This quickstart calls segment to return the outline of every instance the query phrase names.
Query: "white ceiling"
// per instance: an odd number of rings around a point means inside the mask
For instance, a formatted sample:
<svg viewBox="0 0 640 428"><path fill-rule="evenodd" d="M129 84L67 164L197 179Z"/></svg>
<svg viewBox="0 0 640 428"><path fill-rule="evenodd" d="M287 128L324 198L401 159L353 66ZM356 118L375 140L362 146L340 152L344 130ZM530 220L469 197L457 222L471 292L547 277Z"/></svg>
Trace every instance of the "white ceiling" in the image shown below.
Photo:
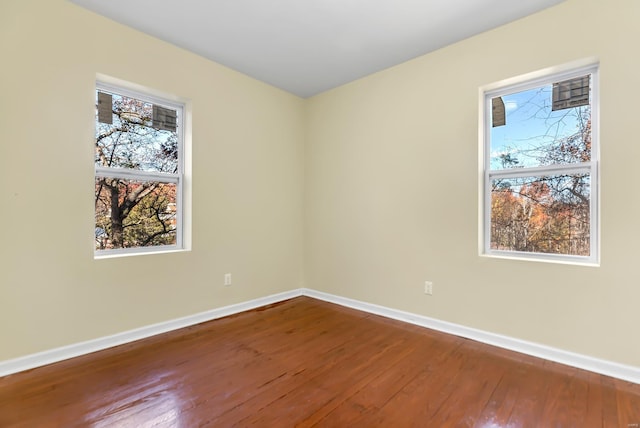
<svg viewBox="0 0 640 428"><path fill-rule="evenodd" d="M302 97L308 97L424 54L460 40L520 18L559 3L565 0L172 0L70 0L75 3L110 18Z"/></svg>

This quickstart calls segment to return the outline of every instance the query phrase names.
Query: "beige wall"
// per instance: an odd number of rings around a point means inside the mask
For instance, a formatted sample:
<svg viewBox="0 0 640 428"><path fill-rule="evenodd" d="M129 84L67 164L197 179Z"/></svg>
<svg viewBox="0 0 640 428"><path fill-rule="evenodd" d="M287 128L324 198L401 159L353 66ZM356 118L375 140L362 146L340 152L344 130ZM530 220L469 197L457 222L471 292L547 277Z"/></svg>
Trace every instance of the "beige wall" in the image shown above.
<svg viewBox="0 0 640 428"><path fill-rule="evenodd" d="M640 366L640 348L636 341L640 298L640 275L636 269L640 232L636 226L640 201L633 193L635 162L640 158L640 144L635 143L638 55L640 3L633 0L569 0L559 6L304 101L208 61L97 16L63 0L7 0L0 5L0 147L2 244L0 251L0 361L299 287L308 287L617 362ZM478 254L478 87L498 80L587 57L595 57L601 62L602 246L600 268L480 258ZM193 112L193 243L191 252L94 261L92 246L93 221L93 87L98 72L190 99ZM423 295L423 281L434 280L434 296ZM234 286L222 287L223 273L233 272Z"/></svg>
<svg viewBox="0 0 640 428"><path fill-rule="evenodd" d="M570 0L556 7L352 83L308 100L306 165L306 282L308 287L562 349L640 367L639 333L640 319L639 227L640 198L635 195L635 173L640 154L637 137L639 86L635 84L640 63L636 50L640 37L640 2L633 0ZM601 62L601 146L602 224L601 267L590 267L482 258L478 254L478 87L525 73L593 56ZM434 296L423 294L424 280L434 280Z"/></svg>
<svg viewBox="0 0 640 428"><path fill-rule="evenodd" d="M26 355L300 287L302 279L302 236L303 100L162 42L119 25L62 0L3 0L0 5L0 147L2 244L0 250L0 361ZM192 252L98 260L93 259L93 168L94 90L97 72L190 99L193 112L193 181ZM233 273L233 286L223 287L223 274Z"/></svg>

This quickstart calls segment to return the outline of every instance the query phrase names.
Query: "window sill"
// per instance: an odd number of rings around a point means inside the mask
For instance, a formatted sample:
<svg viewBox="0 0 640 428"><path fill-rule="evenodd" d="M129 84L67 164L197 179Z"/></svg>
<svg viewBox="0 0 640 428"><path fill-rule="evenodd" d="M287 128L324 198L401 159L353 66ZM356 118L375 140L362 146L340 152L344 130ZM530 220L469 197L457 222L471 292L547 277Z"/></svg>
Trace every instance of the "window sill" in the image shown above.
<svg viewBox="0 0 640 428"><path fill-rule="evenodd" d="M567 265L589 267L600 267L600 263L589 258L584 257L558 256L543 254L525 254L502 252L493 252L489 253L481 253L480 258L501 259L514 261L537 262Z"/></svg>
<svg viewBox="0 0 640 428"><path fill-rule="evenodd" d="M109 259L127 257L135 256L156 255L163 254L176 253L189 252L191 249L163 248L156 248L154 249L145 250L135 249L115 250L111 250L103 253L103 252L100 253L94 252L94 260Z"/></svg>

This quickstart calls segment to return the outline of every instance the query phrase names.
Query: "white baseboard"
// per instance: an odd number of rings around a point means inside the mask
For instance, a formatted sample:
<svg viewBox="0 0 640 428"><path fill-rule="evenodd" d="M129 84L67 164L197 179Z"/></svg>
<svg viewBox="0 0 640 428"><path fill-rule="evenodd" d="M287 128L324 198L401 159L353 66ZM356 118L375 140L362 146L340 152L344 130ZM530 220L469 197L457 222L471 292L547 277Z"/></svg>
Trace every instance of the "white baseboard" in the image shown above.
<svg viewBox="0 0 640 428"><path fill-rule="evenodd" d="M297 297L301 295L303 289L298 289L215 309L180 318L143 327L95 339L37 353L5 361L0 361L0 377L57 362L146 338L159 334L171 331L234 314Z"/></svg>
<svg viewBox="0 0 640 428"><path fill-rule="evenodd" d="M470 339L483 343L552 361L631 382L640 384L640 367L625 365L595 358L531 342L513 338L472 328L402 311L309 289L303 289L301 294L310 297L347 307L401 321L446 333Z"/></svg>
<svg viewBox="0 0 640 428"><path fill-rule="evenodd" d="M301 288L184 317L92 340L0 362L0 377L94 352L208 321L297 297L302 295L347 307L470 339L487 344L598 373L635 383L640 384L640 367L630 366L578 354L567 351L517 339L390 308L305 288Z"/></svg>

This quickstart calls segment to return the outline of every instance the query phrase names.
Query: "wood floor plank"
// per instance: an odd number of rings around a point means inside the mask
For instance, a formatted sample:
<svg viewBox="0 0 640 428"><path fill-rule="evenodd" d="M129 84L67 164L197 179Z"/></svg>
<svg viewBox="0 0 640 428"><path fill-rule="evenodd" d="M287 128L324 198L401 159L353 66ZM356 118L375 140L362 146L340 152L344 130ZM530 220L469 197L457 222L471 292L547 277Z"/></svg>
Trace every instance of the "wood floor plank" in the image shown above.
<svg viewBox="0 0 640 428"><path fill-rule="evenodd" d="M358 426L386 426L397 422L399 426L420 426L431 420L450 396L455 385L452 381L457 375L465 364L467 358L462 350L463 346L463 339L458 339L454 342L448 341L444 348L430 357L429 362L422 371L381 407L379 412L365 414L358 422Z"/></svg>
<svg viewBox="0 0 640 428"><path fill-rule="evenodd" d="M413 347L400 359L394 365L386 367L376 367L369 380L362 385L358 385L355 392L347 389L341 392L340 396L343 400L335 400L333 408L321 418L317 420L318 424L329 426L340 426L349 421L355 421L364 413L370 413L385 405L390 400L422 371L432 355L430 351L436 342L426 338L417 346ZM310 420L316 422L316 418Z"/></svg>
<svg viewBox="0 0 640 428"><path fill-rule="evenodd" d="M547 379L544 375L544 371L532 364L522 364L512 363L515 365L503 376L504 397L497 396L491 408L485 409L485 415L489 420L502 421L507 421L507 426L524 427L529 426L534 427L539 426L540 417L545 402L544 397L547 391Z"/></svg>
<svg viewBox="0 0 640 428"><path fill-rule="evenodd" d="M387 349L392 348L394 343L402 340L399 336L387 331L377 331L371 328L362 329L361 326L349 324L340 319L341 328L334 334L333 343L337 337L343 337L338 346L334 346L324 351L320 349L309 349L309 345L301 343L299 348L306 357L292 359L295 376L289 379L288 373L281 382L270 386L264 391L258 391L248 404L256 410L249 420L266 423L263 414L266 410L279 416L274 410L280 406L289 406L288 402L292 400L298 404L310 400L304 394L310 390L315 394L322 390L327 389L322 383L322 379L337 379L348 380L353 378L371 358L378 359L382 357ZM227 415L214 421L224 427L234 421ZM334 376L335 370L344 370L344 366L350 368L348 377ZM239 408L235 411L242 413L243 409ZM319 403L310 403L311 407ZM289 414L291 420L294 416Z"/></svg>
<svg viewBox="0 0 640 428"><path fill-rule="evenodd" d="M315 380L319 388L332 392L328 400L321 406L317 406L314 412L306 414L301 422L301 426L313 426L350 397L369 385L374 378L378 376L382 367L394 367L411 354L411 348L406 346L407 342L394 337L396 342L374 354L371 354L357 365L350 356L348 363L351 367L348 376L325 376L319 377ZM303 389L307 389L306 384Z"/></svg>
<svg viewBox="0 0 640 428"><path fill-rule="evenodd" d="M411 325L304 297L287 301L32 370L0 378L0 427L247 427L501 427L628 427L640 426L640 386Z"/></svg>
<svg viewBox="0 0 640 428"><path fill-rule="evenodd" d="M586 400L582 399L585 395L585 390L586 386L582 380L575 377L575 372L579 369L567 368L567 373L563 375L553 377L550 381L548 390L546 396L546 401L543 413L542 412L541 423L547 426L584 426L584 417L587 411L586 406Z"/></svg>
<svg viewBox="0 0 640 428"><path fill-rule="evenodd" d="M616 390L616 395L618 406L618 415L619 425L630 428L636 428L640 427L640 401L634 395L628 392L635 390L631 385L627 384L621 385L622 381L617 381L618 387Z"/></svg>

